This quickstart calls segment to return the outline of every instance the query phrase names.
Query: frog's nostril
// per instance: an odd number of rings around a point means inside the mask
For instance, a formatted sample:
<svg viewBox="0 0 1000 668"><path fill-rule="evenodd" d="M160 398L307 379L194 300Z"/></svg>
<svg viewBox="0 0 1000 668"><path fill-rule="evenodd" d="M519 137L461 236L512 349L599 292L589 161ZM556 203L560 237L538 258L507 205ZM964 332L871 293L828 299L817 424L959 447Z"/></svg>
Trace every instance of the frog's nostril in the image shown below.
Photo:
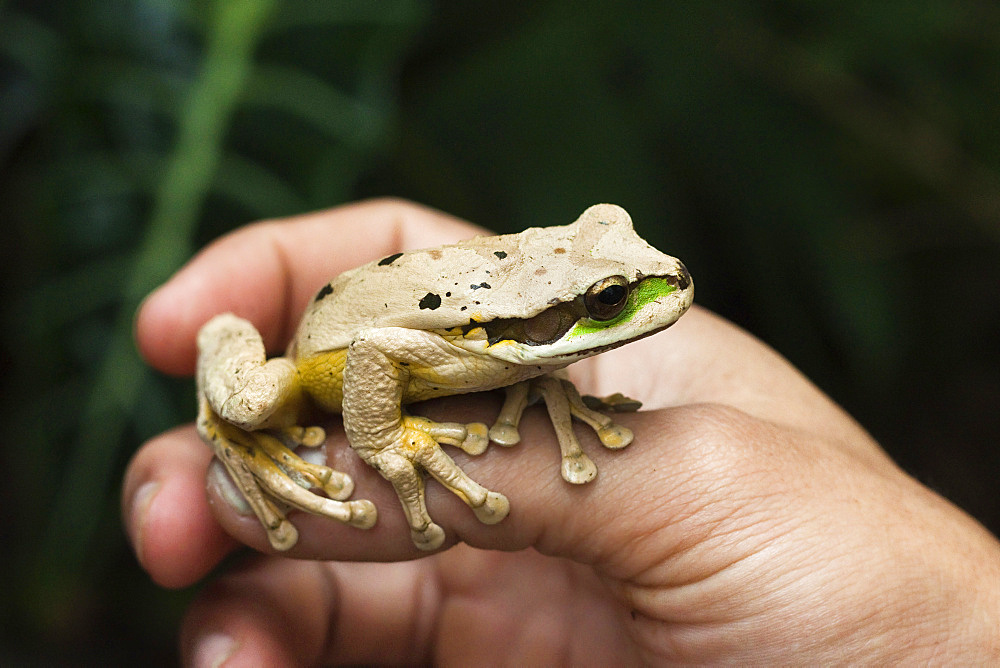
<svg viewBox="0 0 1000 668"><path fill-rule="evenodd" d="M680 290L685 290L690 286L691 282L690 274L684 265L678 261L678 268L676 274L667 275L664 278L668 283Z"/></svg>
<svg viewBox="0 0 1000 668"><path fill-rule="evenodd" d="M682 290L686 289L690 286L691 282L690 274L682 262L678 261L678 270L677 275L678 287Z"/></svg>

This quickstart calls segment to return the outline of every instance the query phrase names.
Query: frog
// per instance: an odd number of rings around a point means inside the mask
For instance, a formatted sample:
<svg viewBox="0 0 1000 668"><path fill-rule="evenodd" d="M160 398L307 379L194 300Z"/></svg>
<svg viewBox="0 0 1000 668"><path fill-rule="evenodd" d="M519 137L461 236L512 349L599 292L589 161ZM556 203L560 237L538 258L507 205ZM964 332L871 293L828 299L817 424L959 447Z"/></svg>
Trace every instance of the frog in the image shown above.
<svg viewBox="0 0 1000 668"><path fill-rule="evenodd" d="M615 422L609 413L638 409L640 404L618 393L604 398L582 397L565 370L572 363L656 333L674 324L693 303L693 280L682 262L653 248L636 233L630 215L618 205L591 205L571 224L529 228L515 234L480 236L444 246L395 253L342 273L316 291L284 356L268 358L261 335L250 322L231 313L217 314L201 327L197 336L198 430L266 531L270 545L278 552L294 547L299 533L288 515L293 509L322 516L362 529L373 527L379 513L368 499L351 499L355 485L349 476L300 454L325 442L324 428L303 425L316 408L341 416L350 448L393 486L408 523L413 544L424 552L439 549L447 536L428 512L425 484L432 478L463 500L482 524L500 523L511 511L508 497L473 480L441 446L453 447L477 457L492 443L508 448L520 442L519 423L528 405L543 401L560 445L560 475L577 486L595 480L597 468L574 433L574 418L591 428L604 448L621 449L633 442L632 430ZM503 389L503 403L493 424L433 421L410 412L411 405L432 398Z"/></svg>

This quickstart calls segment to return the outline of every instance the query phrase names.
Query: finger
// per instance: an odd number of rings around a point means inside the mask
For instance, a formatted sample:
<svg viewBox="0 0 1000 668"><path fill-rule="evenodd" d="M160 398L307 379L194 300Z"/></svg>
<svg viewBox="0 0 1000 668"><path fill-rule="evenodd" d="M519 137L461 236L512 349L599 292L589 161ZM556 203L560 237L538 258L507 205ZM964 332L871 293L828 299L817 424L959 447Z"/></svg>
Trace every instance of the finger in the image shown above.
<svg viewBox="0 0 1000 668"><path fill-rule="evenodd" d="M597 544L590 537L609 528L621 532L607 539L628 541L632 531L648 531L646 524L634 522L640 516L656 523L669 511L664 495L678 490L674 475L689 475L694 463L684 454L693 432L668 422L670 418L682 423L685 418L670 415L686 409L620 416L620 421L637 433L636 441L623 451L607 451L589 430L578 430L581 443L600 471L594 482L573 486L560 478L560 450L544 407L534 406L526 411L520 427L522 442L513 448L490 447L485 454L472 457L453 447L447 450L458 465L480 484L506 495L512 504L509 516L497 525L483 525L462 500L431 478L426 481L426 501L433 519L446 529L448 545L460 542L487 549L516 550L535 545L547 553L587 560L577 547ZM413 545L405 516L391 485L353 452L336 420L328 425L327 456L330 467L348 473L356 483L352 499L370 499L378 508L378 522L372 529L360 530L323 517L297 512L289 516L299 531L298 543L285 554L295 558L350 560L405 560L427 556ZM273 553L262 527L250 513L230 504L231 495L221 486L209 485L212 510L228 534L260 551ZM442 399L420 405L413 410L434 420L467 422L486 421L497 412L501 399L493 393Z"/></svg>
<svg viewBox="0 0 1000 668"><path fill-rule="evenodd" d="M718 410L676 409L658 417L645 413L617 418L636 433L636 442L624 452L607 452L587 430L577 430L589 455L596 461L601 472L596 481L582 488L564 484L558 474L558 447L542 408L530 409L522 428L523 444L513 449L492 448L483 456L474 459L454 450L451 455L480 483L511 498L512 515L497 528L481 525L463 503L432 480L427 485L428 504L435 519L448 529L450 541L466 540L473 544L496 549L516 549L537 543L540 537L569 537L568 544L597 528L609 526L632 531L637 525L632 520L665 490L677 490L691 471L707 466L720 457L720 452L704 434L693 433L692 427L715 426ZM380 510L376 528L363 532L327 519L300 513L291 515L301 537L291 556L314 558L359 559L405 559L423 556L410 542L408 527L390 485L351 451L336 423L330 430L328 454L331 467L349 473L357 483L354 498L370 498ZM204 535L205 505L200 491L195 496L201 503L186 518L178 508L168 532L163 534L167 558L157 559L158 552L145 549L145 540L137 540L137 548L149 570L157 574L162 566L182 571L189 580L210 567L212 560L199 553L178 556L176 534ZM500 402L494 394L458 397L419 408L419 412L441 421L492 422ZM212 487L213 509L227 533L264 552L271 549L256 518L227 504L227 495ZM185 446L199 452L197 457L184 459L165 449L155 460L185 480L199 480L210 452L190 432ZM701 345L709 339L753 341L713 315L695 312L691 317L704 320L680 347ZM798 376L773 353L759 355L762 375L774 384L782 373ZM718 401L720 396L707 393L726 389L724 374L713 389L706 382L703 397ZM707 449L712 458L685 457L694 444L695 453ZM692 365L683 355L676 355L668 366ZM546 547L559 555L560 544L552 543ZM156 479L170 478L172 474L164 471ZM739 462L739 453L726 455Z"/></svg>
<svg viewBox="0 0 1000 668"><path fill-rule="evenodd" d="M440 593L431 560L398 564L326 564L278 559L257 559L246 567L222 577L203 591L183 621L180 644L186 665L260 665L317 665L331 663L346 665L374 662L392 665L415 665L427 662Z"/></svg>
<svg viewBox="0 0 1000 668"><path fill-rule="evenodd" d="M208 507L205 492L205 471L212 454L198 438L192 427L186 426L163 434L146 443L133 458L128 467L123 485L122 514L128 536L141 564L156 582L167 587L182 587L197 581L219 562L225 554L235 548L236 543L222 531Z"/></svg>
<svg viewBox="0 0 1000 668"><path fill-rule="evenodd" d="M449 665L473 665L488 657L503 656L511 665L555 665L559 664L630 665L638 662L624 628L629 617L590 569L559 559L546 558L533 551L498 553L459 546L432 559L394 564L315 563L260 559L204 590L183 623L182 646L187 661L215 665L224 656L237 665L252 658L256 665L413 665L433 662Z"/></svg>
<svg viewBox="0 0 1000 668"><path fill-rule="evenodd" d="M251 225L231 233L204 249L174 276L145 300L137 315L135 330L140 350L149 363L163 371L175 374L192 374L195 361L195 335L199 327L216 313L231 311L253 322L259 329L269 350L281 349L290 338L305 307L321 285L345 270L405 248L439 245L484 232L438 211L398 200L377 200L339 207L328 211Z"/></svg>

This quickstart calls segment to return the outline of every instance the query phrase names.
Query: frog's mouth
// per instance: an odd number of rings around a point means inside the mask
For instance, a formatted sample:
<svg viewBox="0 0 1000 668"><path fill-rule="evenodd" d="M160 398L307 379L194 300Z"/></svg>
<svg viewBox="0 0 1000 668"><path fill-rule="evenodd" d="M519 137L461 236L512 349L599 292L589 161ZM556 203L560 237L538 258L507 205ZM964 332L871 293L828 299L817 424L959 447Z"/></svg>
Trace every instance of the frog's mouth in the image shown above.
<svg viewBox="0 0 1000 668"><path fill-rule="evenodd" d="M648 330L633 337L594 347L570 352L545 355L545 359L553 362L564 363L570 363L588 357L594 356L602 353L648 337L658 333L670 327L677 320L675 320L654 329Z"/></svg>

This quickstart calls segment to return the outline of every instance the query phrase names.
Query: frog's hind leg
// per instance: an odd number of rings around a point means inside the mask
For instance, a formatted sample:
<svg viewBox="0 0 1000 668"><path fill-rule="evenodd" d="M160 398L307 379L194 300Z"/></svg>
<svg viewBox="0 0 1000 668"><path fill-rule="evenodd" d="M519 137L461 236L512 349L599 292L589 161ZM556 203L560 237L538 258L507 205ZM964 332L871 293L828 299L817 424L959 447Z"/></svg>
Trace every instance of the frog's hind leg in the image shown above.
<svg viewBox="0 0 1000 668"><path fill-rule="evenodd" d="M303 398L297 372L292 364L283 357L267 361L261 337L248 321L226 314L213 319L202 328L198 336L199 433L223 463L238 488L267 531L269 540L276 550L287 550L297 542L297 532L284 513L288 506L341 521L359 528L368 528L376 522L376 510L368 500L342 501L353 491L353 483L347 475L303 460L289 448L300 445L315 446L323 442L326 434L318 427L305 428L292 426L302 408ZM321 489L328 496L321 496L308 490Z"/></svg>

